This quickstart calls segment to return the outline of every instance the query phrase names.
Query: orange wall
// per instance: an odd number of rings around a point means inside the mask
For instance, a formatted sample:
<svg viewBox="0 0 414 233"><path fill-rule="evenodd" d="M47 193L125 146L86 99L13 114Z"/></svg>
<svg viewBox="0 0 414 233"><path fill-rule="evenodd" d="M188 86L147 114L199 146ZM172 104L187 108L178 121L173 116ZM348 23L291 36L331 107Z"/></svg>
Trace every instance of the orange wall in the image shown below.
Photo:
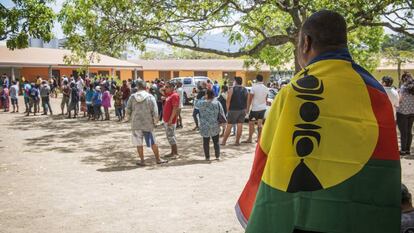
<svg viewBox="0 0 414 233"><path fill-rule="evenodd" d="M23 67L21 71L21 76L25 77L26 80L31 81L35 81L37 76L41 76L44 79L48 78L49 74L48 68L37 68Z"/></svg>
<svg viewBox="0 0 414 233"><path fill-rule="evenodd" d="M133 70L120 70L121 80L125 80L132 79L133 75L131 74L133 74Z"/></svg>
<svg viewBox="0 0 414 233"><path fill-rule="evenodd" d="M158 71L150 70L146 70L148 71L143 71L144 74L143 75L145 80L148 81L152 81L159 77L159 73Z"/></svg>
<svg viewBox="0 0 414 233"><path fill-rule="evenodd" d="M190 76L194 76L194 71L182 70L183 71L179 71L179 76L182 77Z"/></svg>
<svg viewBox="0 0 414 233"><path fill-rule="evenodd" d="M209 71L208 70L207 75L210 79L220 81L223 77L223 72L221 71Z"/></svg>

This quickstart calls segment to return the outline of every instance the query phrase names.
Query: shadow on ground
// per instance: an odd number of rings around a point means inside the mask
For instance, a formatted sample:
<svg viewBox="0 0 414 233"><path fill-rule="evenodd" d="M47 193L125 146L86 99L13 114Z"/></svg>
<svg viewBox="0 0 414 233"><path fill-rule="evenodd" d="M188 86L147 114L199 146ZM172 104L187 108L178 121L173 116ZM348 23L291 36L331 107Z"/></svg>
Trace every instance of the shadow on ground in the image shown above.
<svg viewBox="0 0 414 233"><path fill-rule="evenodd" d="M200 164L211 164L205 161L202 146L202 139L198 132L189 130L192 126L191 109L186 109L183 111L184 119L184 125L189 126L183 129L177 130L177 136L179 152L180 156L175 159L169 159L168 164L157 165L151 150L145 149L145 155L147 166L143 167L139 167L135 164L137 160L137 154L131 143L129 124L116 122L114 117L112 121L89 121L85 118L69 119L62 115L44 116L20 116L10 123L9 127L20 130L28 135L24 143L27 152L33 153L50 152L57 152L57 154L76 153L81 153L81 162L85 164L103 166L96 171L103 172L125 171L139 168L142 169L162 169L174 166L182 166ZM238 147L232 146L227 146L221 149L221 160L229 159L238 157L252 149L252 145L246 144ZM155 131L155 135L159 145L161 156L168 154L170 152L170 148L166 139L164 130L162 126L158 126ZM214 152L211 144L210 152L213 156ZM31 131L41 131L38 134L34 133L32 135ZM30 136L40 134L42 136Z"/></svg>

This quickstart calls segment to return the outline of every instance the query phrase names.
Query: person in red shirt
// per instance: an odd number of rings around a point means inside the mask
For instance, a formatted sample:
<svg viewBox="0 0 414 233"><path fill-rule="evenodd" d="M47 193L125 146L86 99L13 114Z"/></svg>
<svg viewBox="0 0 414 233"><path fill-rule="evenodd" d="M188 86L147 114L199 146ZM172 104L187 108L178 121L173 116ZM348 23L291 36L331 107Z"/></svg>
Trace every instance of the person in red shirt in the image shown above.
<svg viewBox="0 0 414 233"><path fill-rule="evenodd" d="M165 157L173 157L178 155L177 143L175 134L177 118L177 114L179 107L180 103L180 99L179 95L175 91L175 84L172 82L167 82L165 86L161 89L161 93L166 97L163 108L163 120L167 138L169 143L171 146L171 153Z"/></svg>
<svg viewBox="0 0 414 233"><path fill-rule="evenodd" d="M123 102L122 109L122 118L125 118L125 110L127 106L127 103L131 93L131 91L128 85L126 80L123 80L123 84L121 88L122 96L122 104Z"/></svg>

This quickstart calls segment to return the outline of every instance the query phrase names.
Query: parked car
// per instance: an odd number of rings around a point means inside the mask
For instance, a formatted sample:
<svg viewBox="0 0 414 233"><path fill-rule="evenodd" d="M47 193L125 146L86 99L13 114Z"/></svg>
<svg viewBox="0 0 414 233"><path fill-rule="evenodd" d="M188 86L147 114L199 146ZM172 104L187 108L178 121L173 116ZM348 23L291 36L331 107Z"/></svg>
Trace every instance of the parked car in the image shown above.
<svg viewBox="0 0 414 233"><path fill-rule="evenodd" d="M172 81L176 82L179 81L183 84L184 94L184 102L185 104L189 104L195 97L194 95L193 97L193 89L196 88L201 85L202 82L207 82L207 80L208 80L212 81L207 77L203 76L191 76L187 77L178 77L173 79Z"/></svg>

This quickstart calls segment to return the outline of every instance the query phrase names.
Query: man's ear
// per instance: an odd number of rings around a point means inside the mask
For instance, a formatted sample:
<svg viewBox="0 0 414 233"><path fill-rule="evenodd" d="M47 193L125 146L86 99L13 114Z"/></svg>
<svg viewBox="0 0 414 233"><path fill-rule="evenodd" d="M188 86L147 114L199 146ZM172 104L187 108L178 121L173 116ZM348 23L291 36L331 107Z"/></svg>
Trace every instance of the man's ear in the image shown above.
<svg viewBox="0 0 414 233"><path fill-rule="evenodd" d="M307 53L311 50L312 42L311 37L307 35L304 35L303 40L304 40L303 42L302 53L306 54Z"/></svg>

